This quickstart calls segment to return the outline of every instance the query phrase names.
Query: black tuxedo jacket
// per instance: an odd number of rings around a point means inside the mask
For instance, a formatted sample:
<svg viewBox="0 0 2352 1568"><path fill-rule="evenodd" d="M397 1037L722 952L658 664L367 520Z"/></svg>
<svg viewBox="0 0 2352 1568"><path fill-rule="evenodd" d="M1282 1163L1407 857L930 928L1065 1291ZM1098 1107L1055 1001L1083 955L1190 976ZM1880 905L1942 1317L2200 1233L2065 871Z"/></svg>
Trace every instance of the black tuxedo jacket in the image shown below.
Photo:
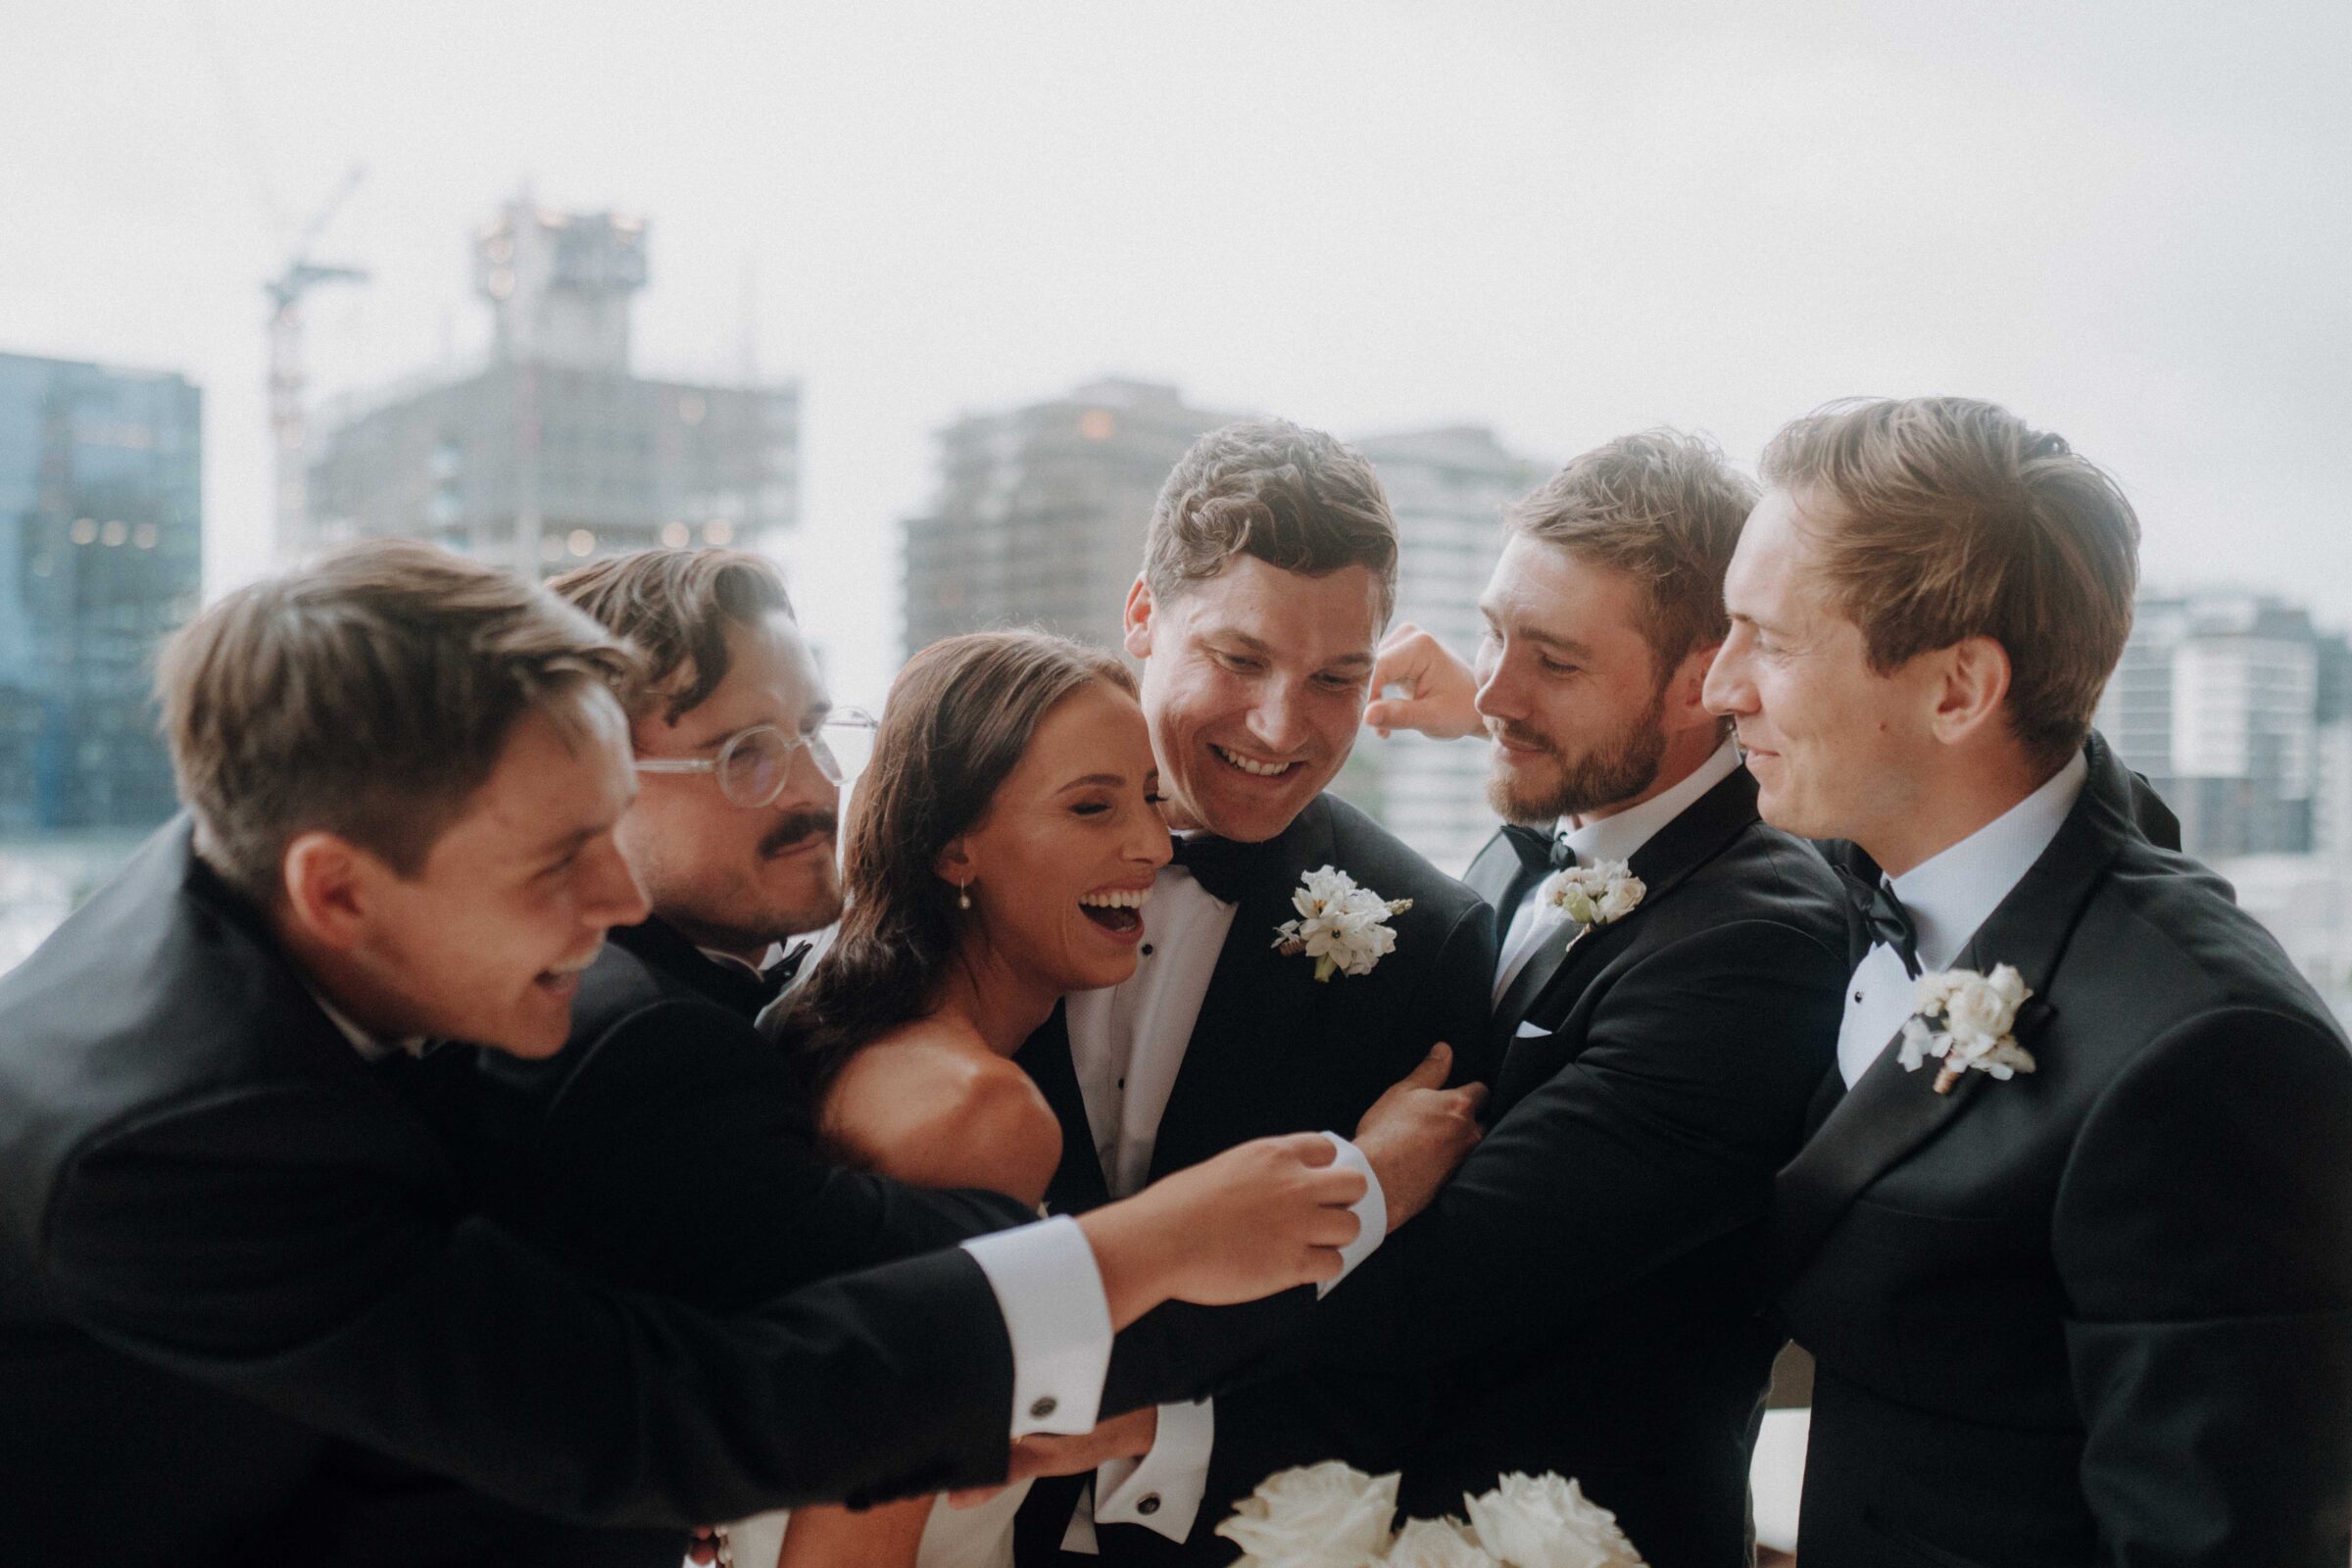
<svg viewBox="0 0 2352 1568"><path fill-rule="evenodd" d="M717 1312L736 1313L837 1274L928 1251L1035 1217L1003 1195L919 1190L829 1163L816 1152L805 1096L782 1051L752 1025L771 992L747 973L712 961L662 920L613 930L605 951L582 978L571 1038L556 1056L534 1060L479 1052L468 1069L407 1075L411 1102L431 1122L482 1213L557 1260L606 1284L661 1294ZM571 1525L370 1455L337 1454L343 1485L308 1511L318 1564L380 1560L543 1564L550 1568L677 1568L687 1549L683 1532Z"/></svg>
<svg viewBox="0 0 2352 1568"><path fill-rule="evenodd" d="M1754 1418L1782 1336L1760 1320L1762 1243L1775 1173L1803 1141L1807 1105L1834 1055L1845 971L1844 903L1832 870L1809 845L1761 824L1744 768L1721 781L1651 837L1630 860L1646 893L1633 913L1581 937L1564 922L1506 989L1490 1039L1499 1057L1488 1136L1427 1213L1400 1231L1318 1310L1312 1341L1323 1363L1308 1386L1277 1385L1239 1396L1289 1411L1251 1424L1283 1437L1289 1451L1251 1453L1220 1444L1212 1481L1220 1516L1270 1469L1335 1455L1406 1472L1401 1500L1408 1514L1460 1513L1462 1496L1512 1471L1572 1475L1619 1519L1654 1568L1733 1568L1747 1561L1746 1481ZM1432 1404L1417 1432L1401 1434L1362 1418L1362 1381L1418 1369L1429 1373ZM1470 868L1471 885L1501 900L1519 865L1499 834Z"/></svg>
<svg viewBox="0 0 2352 1568"><path fill-rule="evenodd" d="M1011 1353L991 1288L967 1253L949 1250L814 1286L729 1319L652 1294L594 1285L480 1211L439 1127L395 1086L413 1068L465 1073L474 1053L449 1047L418 1063L369 1067L324 1015L260 918L193 858L184 818L157 834L122 873L0 985L0 1537L11 1563L311 1563L321 1555L316 1522L380 1459L435 1471L522 1508L583 1522L677 1527L802 1500L904 1494L1002 1477L1012 1382Z"/></svg>
<svg viewBox="0 0 2352 1568"><path fill-rule="evenodd" d="M1968 944L1957 967L2016 966L2033 992L2014 1031L2037 1069L2003 1082L1970 1071L1945 1096L1933 1093L1935 1063L1906 1074L1890 1050L1846 1092L1834 1072L1822 1087L1827 1119L1778 1182L1771 1248L1781 1312L1818 1363L1800 1539L1806 1568L1927 1564L2022 1568L2091 1563L2337 1568L2352 1550L2352 1060L2341 1033L2273 941L2197 863L2153 846L2135 817L2133 781L2093 735L2088 782L2055 840Z"/></svg>
<svg viewBox="0 0 2352 1568"><path fill-rule="evenodd" d="M1155 1179L1256 1137L1326 1129L1349 1137L1364 1110L1443 1039L1456 1049L1456 1081L1480 1076L1494 949L1493 922L1484 903L1345 801L1328 794L1316 798L1265 851L1251 884L1242 894L1158 1128L1151 1174ZM1329 864L1389 899L1411 898L1414 906L1391 918L1397 945L1365 975L1314 980L1312 959L1277 952L1274 930L1297 913L1291 901L1305 872ZM1106 1201L1108 1191L1071 1059L1064 1014L1059 1008L1015 1058L1036 1080L1061 1120L1065 1150L1048 1198L1054 1212L1079 1212ZM1083 1478L1038 1483L1020 1520L1023 1562L1053 1561ZM1235 1343L1247 1334L1261 1344L1308 1317L1313 1293L1301 1289L1235 1320ZM1173 1545L1138 1525L1098 1527L1104 1559L1151 1560ZM1216 1417L1220 1446L1238 1427L1222 1407ZM1194 1394L1219 1392L1232 1382L1198 1380Z"/></svg>

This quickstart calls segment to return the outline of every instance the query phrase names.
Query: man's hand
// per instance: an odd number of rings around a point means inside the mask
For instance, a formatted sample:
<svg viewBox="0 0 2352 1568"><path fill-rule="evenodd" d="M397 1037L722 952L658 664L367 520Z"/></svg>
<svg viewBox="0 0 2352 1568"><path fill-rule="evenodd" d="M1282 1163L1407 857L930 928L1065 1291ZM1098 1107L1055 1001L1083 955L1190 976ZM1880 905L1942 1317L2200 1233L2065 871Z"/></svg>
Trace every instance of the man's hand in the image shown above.
<svg viewBox="0 0 2352 1568"><path fill-rule="evenodd" d="M1362 1116L1354 1140L1379 1178L1386 1201L1391 1232L1423 1209L1482 1138L1476 1114L1486 1096L1485 1086L1476 1083L1449 1090L1443 1087L1451 1067L1451 1050L1440 1042L1418 1067L1388 1090Z"/></svg>
<svg viewBox="0 0 2352 1568"><path fill-rule="evenodd" d="M1335 1165L1336 1148L1319 1133L1256 1139L1162 1179L1131 1198L1095 1209L1076 1219L1095 1252L1115 1331L1168 1298L1217 1306L1253 1300L1298 1285L1338 1279L1343 1267L1339 1250L1355 1239L1359 1226L1350 1209L1367 1188L1359 1171Z"/></svg>
<svg viewBox="0 0 2352 1568"><path fill-rule="evenodd" d="M1405 623L1397 625L1384 640L1378 652L1372 679L1373 700L1365 710L1363 722L1385 738L1397 729L1415 730L1440 740L1485 734L1486 726L1474 704L1478 681L1472 667L1416 625ZM1384 695L1392 687L1402 687L1402 696L1391 698Z"/></svg>
<svg viewBox="0 0 2352 1568"><path fill-rule="evenodd" d="M1149 1452L1156 1440L1157 1408L1149 1406L1102 1422L1087 1435L1071 1437L1034 1435L1012 1441L1006 1485L1015 1485L1035 1477L1086 1474L1112 1459L1141 1456ZM950 1505L960 1508L976 1506L997 1494L1002 1488L978 1488L950 1494Z"/></svg>

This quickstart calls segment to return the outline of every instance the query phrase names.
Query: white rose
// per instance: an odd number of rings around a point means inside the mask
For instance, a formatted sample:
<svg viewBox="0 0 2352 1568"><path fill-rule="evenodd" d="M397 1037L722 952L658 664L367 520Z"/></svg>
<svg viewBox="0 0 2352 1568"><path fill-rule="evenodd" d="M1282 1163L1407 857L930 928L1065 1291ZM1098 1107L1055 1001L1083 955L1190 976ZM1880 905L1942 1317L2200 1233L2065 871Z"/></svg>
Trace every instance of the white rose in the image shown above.
<svg viewBox="0 0 2352 1568"><path fill-rule="evenodd" d="M1449 1518L1435 1520L1417 1520L1407 1523L1380 1562L1384 1568L1500 1568L1495 1559L1481 1546L1474 1536L1457 1520Z"/></svg>
<svg viewBox="0 0 2352 1568"><path fill-rule="evenodd" d="M1920 974L1915 983L1914 1012L1931 1018L1936 1016L1953 991L1965 977L1957 971L1933 970Z"/></svg>
<svg viewBox="0 0 2352 1568"><path fill-rule="evenodd" d="M1628 877L1613 882L1599 902L1599 911L1603 921L1615 921L1630 913L1639 906L1645 891L1645 886L1640 879Z"/></svg>
<svg viewBox="0 0 2352 1568"><path fill-rule="evenodd" d="M2016 1006L2001 991L1982 976L1963 975L1944 1001L1944 1013L1948 1029L1953 1035L1990 1042L2006 1034L2015 1014Z"/></svg>
<svg viewBox="0 0 2352 1568"><path fill-rule="evenodd" d="M1935 1034L1916 1016L1905 1020L1902 1026L1898 1061L1906 1071L1917 1071L1927 1056L1943 1054L1943 1038Z"/></svg>
<svg viewBox="0 0 2352 1568"><path fill-rule="evenodd" d="M1358 1568L1377 1559L1389 1543L1398 1482L1397 1474L1374 1478L1336 1460L1279 1472L1258 1487L1214 1532L1243 1548L1242 1568Z"/></svg>
<svg viewBox="0 0 2352 1568"><path fill-rule="evenodd" d="M1537 1478L1515 1473L1501 1477L1495 1491L1464 1499L1482 1547L1510 1568L1641 1568L1641 1557L1616 1524L1614 1514L1585 1498L1577 1482L1549 1474Z"/></svg>

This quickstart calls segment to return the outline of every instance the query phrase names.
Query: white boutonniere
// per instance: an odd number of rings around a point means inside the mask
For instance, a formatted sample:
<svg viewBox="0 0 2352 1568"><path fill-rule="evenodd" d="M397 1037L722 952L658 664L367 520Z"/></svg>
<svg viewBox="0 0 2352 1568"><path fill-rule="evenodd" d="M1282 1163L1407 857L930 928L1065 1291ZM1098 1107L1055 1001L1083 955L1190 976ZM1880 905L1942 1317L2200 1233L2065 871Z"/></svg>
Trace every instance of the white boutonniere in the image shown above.
<svg viewBox="0 0 2352 1568"><path fill-rule="evenodd" d="M1921 974L1916 984L1915 1014L1902 1025L1899 1060L1907 1071L1917 1071L1929 1055L1943 1061L1933 1087L1937 1094L1947 1093L1964 1071L1976 1068L2001 1080L2035 1071L2035 1059L2019 1045L2012 1032L2019 1006L2032 995L2015 967L1999 963L1988 976L1964 968Z"/></svg>
<svg viewBox="0 0 2352 1568"><path fill-rule="evenodd" d="M1315 980L1326 983L1334 973L1367 975L1380 958L1396 949L1396 933L1387 923L1391 916L1411 908L1413 900L1387 900L1357 884L1348 874L1327 864L1305 874L1292 901L1300 917L1278 925L1274 946L1286 956L1307 955L1316 960Z"/></svg>
<svg viewBox="0 0 2352 1568"><path fill-rule="evenodd" d="M1567 868L1552 874L1539 889L1539 907L1555 911L1582 927L1579 937L1594 928L1620 920L1639 906L1646 892L1644 881L1631 873L1628 861L1616 860Z"/></svg>

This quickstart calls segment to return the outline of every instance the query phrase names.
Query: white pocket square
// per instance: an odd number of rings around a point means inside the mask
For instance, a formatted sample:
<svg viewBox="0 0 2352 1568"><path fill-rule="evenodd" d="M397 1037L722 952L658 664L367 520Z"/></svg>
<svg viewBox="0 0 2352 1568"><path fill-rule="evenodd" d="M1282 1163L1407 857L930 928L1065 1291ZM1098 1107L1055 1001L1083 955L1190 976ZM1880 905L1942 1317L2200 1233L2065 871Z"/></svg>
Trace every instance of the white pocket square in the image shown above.
<svg viewBox="0 0 2352 1568"><path fill-rule="evenodd" d="M1555 1031L1522 1020L1516 1029L1515 1038L1522 1039L1546 1037Z"/></svg>

